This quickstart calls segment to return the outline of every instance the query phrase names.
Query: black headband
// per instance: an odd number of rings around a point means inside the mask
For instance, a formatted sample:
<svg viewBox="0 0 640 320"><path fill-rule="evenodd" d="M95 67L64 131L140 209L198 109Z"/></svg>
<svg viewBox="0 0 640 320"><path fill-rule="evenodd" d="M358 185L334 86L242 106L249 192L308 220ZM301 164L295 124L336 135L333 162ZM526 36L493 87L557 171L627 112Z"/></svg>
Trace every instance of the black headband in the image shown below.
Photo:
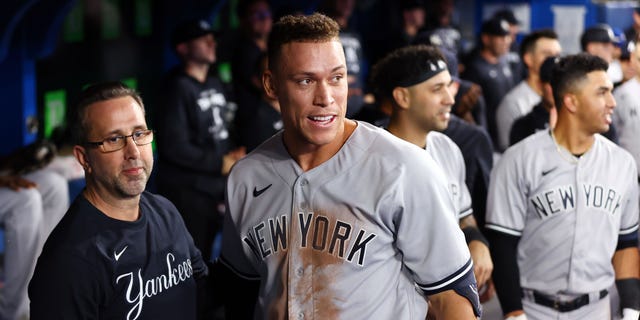
<svg viewBox="0 0 640 320"><path fill-rule="evenodd" d="M401 80L395 87L409 87L423 82L429 79L443 71L447 70L447 64L442 60L437 60L435 63L427 61L428 69L426 72L408 77Z"/></svg>

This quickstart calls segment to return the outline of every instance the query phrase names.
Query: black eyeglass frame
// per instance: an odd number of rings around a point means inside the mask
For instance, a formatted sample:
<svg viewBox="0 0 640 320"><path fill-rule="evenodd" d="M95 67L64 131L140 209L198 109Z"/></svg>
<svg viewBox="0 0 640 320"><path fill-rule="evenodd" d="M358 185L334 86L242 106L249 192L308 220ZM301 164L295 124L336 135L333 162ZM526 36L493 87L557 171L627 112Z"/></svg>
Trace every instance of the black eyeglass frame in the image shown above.
<svg viewBox="0 0 640 320"><path fill-rule="evenodd" d="M84 143L90 147L100 148L101 152L106 153L114 152L122 149L126 146L128 142L127 138L131 137L136 146L143 146L151 143L154 139L154 135L155 131L152 129L147 129L143 130L135 130L132 134L128 135L121 135L108 137L101 141L93 142L88 141ZM116 149L110 150L105 150L105 145L106 141L115 138L120 139L125 142L121 146ZM143 134L137 138L143 137L147 137L145 136L151 135L151 141L144 143L138 143L135 137L138 134Z"/></svg>

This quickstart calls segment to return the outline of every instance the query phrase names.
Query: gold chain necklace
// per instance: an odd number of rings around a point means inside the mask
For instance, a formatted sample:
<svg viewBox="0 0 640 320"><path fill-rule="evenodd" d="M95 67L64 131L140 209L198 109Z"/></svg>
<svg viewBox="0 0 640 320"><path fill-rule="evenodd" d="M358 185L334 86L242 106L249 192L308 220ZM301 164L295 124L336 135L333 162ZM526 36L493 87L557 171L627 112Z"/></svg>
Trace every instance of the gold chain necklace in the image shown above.
<svg viewBox="0 0 640 320"><path fill-rule="evenodd" d="M556 139L554 134L553 129L550 129L551 136L554 143L557 151L561 157L562 158L572 164L577 164L579 159L563 147L559 145Z"/></svg>

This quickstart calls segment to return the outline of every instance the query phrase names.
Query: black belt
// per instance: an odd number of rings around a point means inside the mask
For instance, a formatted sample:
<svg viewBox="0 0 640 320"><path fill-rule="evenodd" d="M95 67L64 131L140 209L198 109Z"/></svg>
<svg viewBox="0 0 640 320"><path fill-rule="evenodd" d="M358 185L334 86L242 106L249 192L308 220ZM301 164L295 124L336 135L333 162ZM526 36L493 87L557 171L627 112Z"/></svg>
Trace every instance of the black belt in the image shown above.
<svg viewBox="0 0 640 320"><path fill-rule="evenodd" d="M533 291L533 301L538 304L548 307L560 312L569 312L580 308L594 301L590 301L589 294L585 294L581 295L574 299L569 301L561 301L555 300L539 292ZM599 300L607 296L608 292L606 289L599 291Z"/></svg>

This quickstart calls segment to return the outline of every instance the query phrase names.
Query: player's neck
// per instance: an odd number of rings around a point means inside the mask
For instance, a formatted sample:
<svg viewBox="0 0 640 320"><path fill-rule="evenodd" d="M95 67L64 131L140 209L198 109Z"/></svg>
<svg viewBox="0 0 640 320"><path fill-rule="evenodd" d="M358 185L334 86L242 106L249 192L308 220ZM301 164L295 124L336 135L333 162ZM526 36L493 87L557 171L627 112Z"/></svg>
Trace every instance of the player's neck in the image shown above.
<svg viewBox="0 0 640 320"><path fill-rule="evenodd" d="M542 87L540 81L539 75L534 73L530 73L526 80L528 85L539 95L541 96L542 94Z"/></svg>
<svg viewBox="0 0 640 320"><path fill-rule="evenodd" d="M139 217L139 207L140 195L129 199L117 199L111 196L107 193L96 190L96 188L87 187L83 192L84 197L94 206L104 214L109 217L117 220L128 221L136 221Z"/></svg>
<svg viewBox="0 0 640 320"><path fill-rule="evenodd" d="M591 134L587 134L578 129L560 122L559 121L553 131L554 138L556 143L564 148L574 155L581 155L587 152L593 144L595 140L595 135Z"/></svg>
<svg viewBox="0 0 640 320"><path fill-rule="evenodd" d="M207 77L207 76L209 69L209 65L205 64L187 63L184 69L187 74L194 78L201 83L204 83Z"/></svg>
<svg viewBox="0 0 640 320"><path fill-rule="evenodd" d="M429 131L419 130L413 127L410 121L401 122L392 120L388 125L387 130L395 136L411 143L421 148L426 148L426 137Z"/></svg>
<svg viewBox="0 0 640 320"><path fill-rule="evenodd" d="M489 49L482 49L480 52L481 57L486 61L491 64L497 64L499 61L499 56L494 55Z"/></svg>
<svg viewBox="0 0 640 320"><path fill-rule="evenodd" d="M322 164L334 156L341 148L354 131L357 126L356 122L348 119L344 119L344 128L338 134L333 141L327 144L317 145L303 142L299 139L297 139L288 135L286 129L284 133L284 141L286 149L303 171L306 172Z"/></svg>

